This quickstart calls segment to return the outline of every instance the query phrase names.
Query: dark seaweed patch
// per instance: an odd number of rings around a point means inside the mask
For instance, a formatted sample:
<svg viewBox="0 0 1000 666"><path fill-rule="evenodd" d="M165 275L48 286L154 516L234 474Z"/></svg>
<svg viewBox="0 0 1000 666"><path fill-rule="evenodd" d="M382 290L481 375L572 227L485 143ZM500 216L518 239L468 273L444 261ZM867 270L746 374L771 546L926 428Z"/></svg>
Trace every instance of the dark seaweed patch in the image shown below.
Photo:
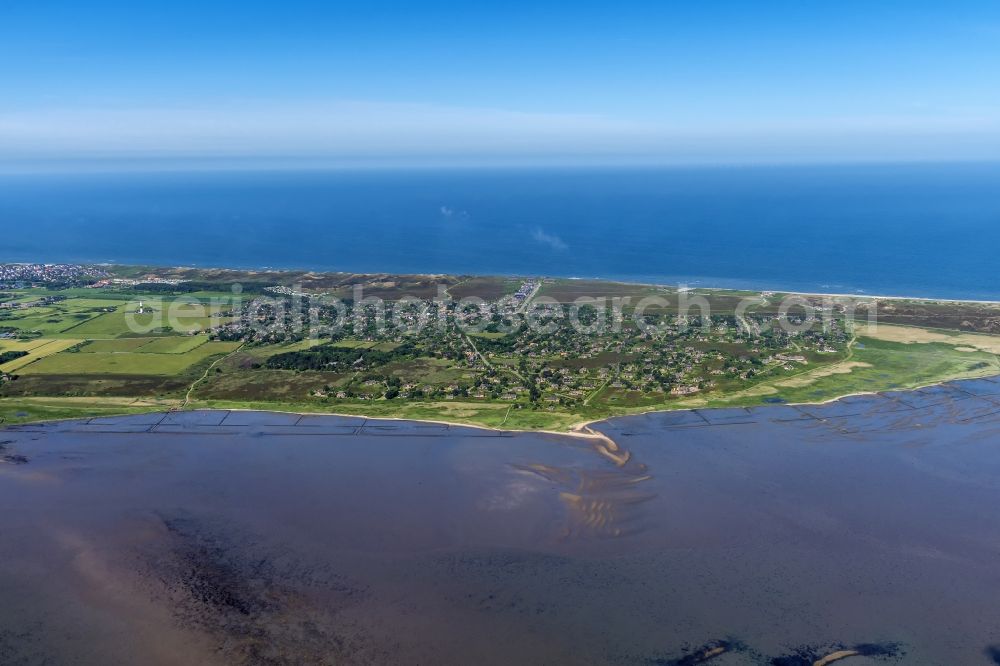
<svg viewBox="0 0 1000 666"><path fill-rule="evenodd" d="M11 453L9 451L8 445L12 443L12 440L7 440L0 442L0 463L19 465L28 463L29 459L23 455Z"/></svg>
<svg viewBox="0 0 1000 666"><path fill-rule="evenodd" d="M984 650L984 654L990 661L990 663L1000 666L1000 644L994 644L987 646Z"/></svg>
<svg viewBox="0 0 1000 666"><path fill-rule="evenodd" d="M273 666L298 664L382 663L388 647L373 644L359 627L338 627L335 620L340 610L355 603L366 592L352 586L324 566L304 563L290 553L228 528L188 517L161 517L163 524L170 536L168 553L153 553L150 563L165 591L177 619L183 625L194 625L217 638L219 651L230 664Z"/></svg>
<svg viewBox="0 0 1000 666"><path fill-rule="evenodd" d="M887 661L891 659L901 658L905 653L900 643L863 643L865 644L847 645L838 644L822 646L802 646L796 649L790 654L772 659L770 663L774 666L811 666L817 661L834 652L844 650L851 650L857 652L859 656L865 656Z"/></svg>
<svg viewBox="0 0 1000 666"><path fill-rule="evenodd" d="M746 646L738 641L728 640L711 641L695 648L684 648L682 656L673 658L661 658L653 659L649 663L655 666L695 666L708 663L716 658L729 653L746 651Z"/></svg>
<svg viewBox="0 0 1000 666"><path fill-rule="evenodd" d="M45 641L45 626L38 621L24 628L16 630L0 627L0 664L11 665L49 664L53 663L46 654Z"/></svg>
<svg viewBox="0 0 1000 666"><path fill-rule="evenodd" d="M880 644L872 643L870 644L858 644L850 648L856 651L862 656L882 658L886 659L900 657L904 654L901 643L882 643Z"/></svg>

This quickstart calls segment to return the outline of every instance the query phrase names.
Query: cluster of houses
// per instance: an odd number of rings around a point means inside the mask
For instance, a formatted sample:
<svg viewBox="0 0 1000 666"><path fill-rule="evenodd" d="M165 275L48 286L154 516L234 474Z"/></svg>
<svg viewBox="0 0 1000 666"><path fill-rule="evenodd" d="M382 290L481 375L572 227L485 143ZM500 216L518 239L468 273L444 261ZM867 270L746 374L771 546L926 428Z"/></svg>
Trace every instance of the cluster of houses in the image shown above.
<svg viewBox="0 0 1000 666"><path fill-rule="evenodd" d="M187 280L170 278L163 278L153 275L137 278L106 278L98 280L86 286L89 288L109 288L113 287L124 288L130 288L145 285L168 285L175 286L187 282Z"/></svg>
<svg viewBox="0 0 1000 666"><path fill-rule="evenodd" d="M531 296L533 292L539 287L539 281L534 279L523 282L519 287L517 291L513 294L513 298L516 303L520 305Z"/></svg>
<svg viewBox="0 0 1000 666"><path fill-rule="evenodd" d="M634 327L593 333L576 329L563 317L555 317L558 326L552 331L521 330L516 336L467 336L453 326L421 325L421 318L436 311L437 304L427 301L414 308L388 312L381 327L370 324L375 313L369 307L360 319L348 308L349 325L334 335L365 342L413 342L424 358L447 360L449 380L423 380L417 372L392 385L373 368L335 389L312 392L317 397L362 399L428 397L439 399L501 399L505 401L578 404L603 396L687 396L713 389L720 381L749 380L772 369L789 370L808 363L807 353L835 351L845 342L842 329L829 334L775 333L765 339L759 331L769 329L767 317L757 317L751 330L726 316L714 317L704 327L666 315L653 333ZM256 343L295 340L313 331L292 331L291 324L304 315L312 325L328 326L334 316L344 317L345 312L333 313L325 305L304 301L301 305L301 312L283 315L249 304L237 322L226 324L228 332L216 331L219 335L241 335L249 325L263 326L267 334L253 338ZM513 306L509 298L491 305L491 312L450 310L453 323L472 323L505 315ZM522 303L537 289L539 282L531 280L520 285L515 300Z"/></svg>
<svg viewBox="0 0 1000 666"><path fill-rule="evenodd" d="M65 300L64 296L57 295L51 296L40 297L31 301L15 300L0 302L0 309L5 310L24 309L48 306L61 300Z"/></svg>
<svg viewBox="0 0 1000 666"><path fill-rule="evenodd" d="M109 275L105 270L99 267L70 264L8 263L10 264L0 264L0 288L22 288L26 286L55 283L78 283L89 282L96 278L103 278Z"/></svg>

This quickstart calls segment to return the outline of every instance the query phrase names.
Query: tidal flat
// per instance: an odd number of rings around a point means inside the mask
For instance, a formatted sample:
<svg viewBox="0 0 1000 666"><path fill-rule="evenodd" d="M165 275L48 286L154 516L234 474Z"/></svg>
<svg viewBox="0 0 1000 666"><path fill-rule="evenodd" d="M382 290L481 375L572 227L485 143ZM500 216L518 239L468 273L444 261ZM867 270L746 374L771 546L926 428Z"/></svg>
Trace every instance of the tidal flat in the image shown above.
<svg viewBox="0 0 1000 666"><path fill-rule="evenodd" d="M1000 664L1000 377L842 399L828 404L679 411L615 418L592 426L617 444L619 456L605 455L603 440L404 421L220 410L161 413L18 425L0 431L0 664L646 664L660 666L755 664Z"/></svg>

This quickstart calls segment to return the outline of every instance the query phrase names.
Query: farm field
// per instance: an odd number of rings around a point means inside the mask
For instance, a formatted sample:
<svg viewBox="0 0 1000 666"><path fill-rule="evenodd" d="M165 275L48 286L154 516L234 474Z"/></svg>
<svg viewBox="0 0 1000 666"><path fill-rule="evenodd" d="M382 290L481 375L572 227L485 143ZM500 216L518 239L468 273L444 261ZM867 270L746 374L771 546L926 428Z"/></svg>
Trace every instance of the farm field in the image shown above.
<svg viewBox="0 0 1000 666"><path fill-rule="evenodd" d="M15 346L8 347L8 341L3 341L0 350L9 351L28 351L27 355L0 365L0 371L11 373L22 372L25 367L40 360L68 349L83 341L70 339L38 339L30 342L30 349L19 349Z"/></svg>
<svg viewBox="0 0 1000 666"><path fill-rule="evenodd" d="M90 338L103 338L122 337L134 335L154 335L163 331L185 334L203 331L211 326L227 322L229 318L218 316L221 308L212 309L208 306L184 303L174 306L167 305L163 310L140 314L134 311L128 311L124 305L114 312L105 313L74 326L71 331L75 337Z"/></svg>
<svg viewBox="0 0 1000 666"><path fill-rule="evenodd" d="M190 335L186 336L177 336L151 339L135 351L145 354L184 354L195 350L207 342L208 342L208 337L204 335Z"/></svg>
<svg viewBox="0 0 1000 666"><path fill-rule="evenodd" d="M179 354L194 350L208 341L208 335L188 335L186 336L151 337L141 337L98 339L90 339L78 349L82 353L132 353L157 354Z"/></svg>
<svg viewBox="0 0 1000 666"><path fill-rule="evenodd" d="M230 353L238 347L239 343L225 342L204 342L198 346L187 351L174 353L145 353L141 347L134 352L65 352L49 355L19 369L20 373L25 375L38 374L83 375L105 374L114 375L174 375L184 372L193 365L213 356Z"/></svg>
<svg viewBox="0 0 1000 666"><path fill-rule="evenodd" d="M45 336L61 334L68 330L101 316L106 308L115 306L110 305L99 306L76 304L71 301L66 301L50 306L38 306L10 311L0 312L0 326L16 328L27 333Z"/></svg>
<svg viewBox="0 0 1000 666"><path fill-rule="evenodd" d="M168 299L160 301L145 301L145 308L155 308L152 312L141 314L136 313L139 297L134 297L125 302L123 298L80 298L72 297L41 305L0 310L0 327L7 327L39 336L85 339L108 338L145 334L166 330L173 323L170 333L189 333L202 331L215 324L229 320L218 315L226 308L221 304L208 304L185 299ZM38 302L42 295L32 294L10 301L17 303Z"/></svg>
<svg viewBox="0 0 1000 666"><path fill-rule="evenodd" d="M30 351L36 348L49 343L52 339L36 338L23 340L14 338L4 338L0 340L0 351Z"/></svg>
<svg viewBox="0 0 1000 666"><path fill-rule="evenodd" d="M80 353L124 353L133 352L159 338L112 338L108 339L91 339L79 348Z"/></svg>

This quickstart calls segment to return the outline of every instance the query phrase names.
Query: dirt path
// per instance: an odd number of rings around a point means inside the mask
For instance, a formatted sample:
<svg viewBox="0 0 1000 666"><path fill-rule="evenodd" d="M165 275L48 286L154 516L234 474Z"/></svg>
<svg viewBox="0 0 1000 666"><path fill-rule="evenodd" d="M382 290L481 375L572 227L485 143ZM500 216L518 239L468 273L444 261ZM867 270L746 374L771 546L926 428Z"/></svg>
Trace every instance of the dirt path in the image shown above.
<svg viewBox="0 0 1000 666"><path fill-rule="evenodd" d="M192 394L197 385L201 383L207 379L210 373L216 366L218 364L234 355L242 349L245 345L241 343L236 349L211 363L202 376L193 382L186 393L181 408L182 409L186 408L190 403Z"/></svg>

